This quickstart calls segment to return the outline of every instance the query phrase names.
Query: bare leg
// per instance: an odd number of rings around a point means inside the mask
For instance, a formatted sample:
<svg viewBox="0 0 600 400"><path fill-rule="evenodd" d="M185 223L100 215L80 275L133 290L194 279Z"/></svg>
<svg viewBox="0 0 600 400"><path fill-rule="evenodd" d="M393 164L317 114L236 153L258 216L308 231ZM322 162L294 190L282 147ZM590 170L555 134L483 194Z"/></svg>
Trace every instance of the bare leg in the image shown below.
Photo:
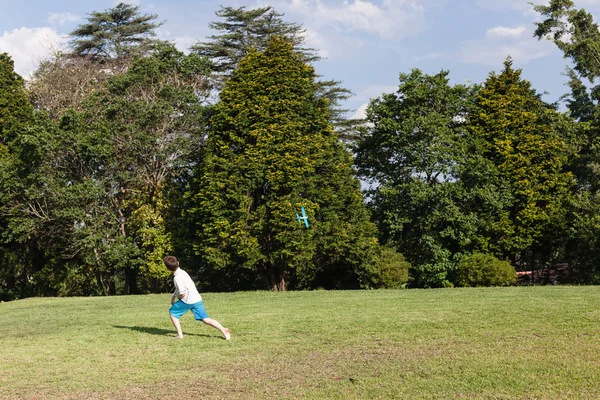
<svg viewBox="0 0 600 400"><path fill-rule="evenodd" d="M217 329L224 335L225 339L226 340L230 340L231 336L230 334L230 330L228 328L224 328L219 322L213 319L209 318L206 318L202 319L202 322Z"/></svg>
<svg viewBox="0 0 600 400"><path fill-rule="evenodd" d="M179 319L170 314L170 316L172 323L176 329L177 330L177 334L176 338L181 339L183 338L183 336L181 328Z"/></svg>

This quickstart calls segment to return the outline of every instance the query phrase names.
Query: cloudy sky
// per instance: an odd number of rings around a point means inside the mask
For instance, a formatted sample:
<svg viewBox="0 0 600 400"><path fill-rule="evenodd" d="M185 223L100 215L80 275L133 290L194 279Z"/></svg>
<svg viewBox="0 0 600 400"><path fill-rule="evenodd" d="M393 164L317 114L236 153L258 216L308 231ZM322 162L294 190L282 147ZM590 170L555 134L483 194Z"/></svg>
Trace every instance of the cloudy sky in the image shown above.
<svg viewBox="0 0 600 400"><path fill-rule="evenodd" d="M339 80L356 95L345 105L359 114L369 100L386 92L393 92L398 84L398 74L416 67L430 74L449 69L452 83L482 82L491 71L499 71L505 58L509 55L538 92L547 92L544 97L548 101L555 101L566 92L564 70L568 63L552 43L533 38L534 23L538 18L527 0L217 0L130 0L131 4L140 4L143 13L156 13L164 23L159 32L160 38L174 41L182 51L198 40L203 40L213 33L208 27L220 5L251 8L267 4L284 14L286 20L301 23L307 31L307 41L310 46L319 50L324 59L315 65L317 72L327 79ZM114 7L118 0L32 0L26 1L0 0L0 52L7 52L13 57L18 73L26 77L50 49L59 46L65 35L85 20L88 13ZM576 5L600 17L600 0L575 0ZM537 4L547 0L532 1Z"/></svg>

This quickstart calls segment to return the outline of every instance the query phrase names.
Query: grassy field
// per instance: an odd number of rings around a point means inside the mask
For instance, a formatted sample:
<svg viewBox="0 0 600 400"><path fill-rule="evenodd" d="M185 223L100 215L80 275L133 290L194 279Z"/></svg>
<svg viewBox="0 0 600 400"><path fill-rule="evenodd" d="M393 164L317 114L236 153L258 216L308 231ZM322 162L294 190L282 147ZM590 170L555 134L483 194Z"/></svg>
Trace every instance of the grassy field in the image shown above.
<svg viewBox="0 0 600 400"><path fill-rule="evenodd" d="M600 399L600 287L519 287L511 288L378 291L251 292L224 294L211 293L203 294L208 313L232 330L232 341L224 341L217 330L194 321L190 312L181 319L185 340L170 338L174 332L167 315L169 294L102 298L62 298L30 299L0 304L0 399L214 399L227 398L322 399Z"/></svg>

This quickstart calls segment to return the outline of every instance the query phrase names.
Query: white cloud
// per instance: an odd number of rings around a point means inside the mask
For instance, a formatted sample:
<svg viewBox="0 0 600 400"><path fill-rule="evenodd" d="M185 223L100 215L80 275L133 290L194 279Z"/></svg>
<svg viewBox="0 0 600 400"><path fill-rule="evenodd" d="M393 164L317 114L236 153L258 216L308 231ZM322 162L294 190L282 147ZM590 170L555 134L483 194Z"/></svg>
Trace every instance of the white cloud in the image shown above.
<svg viewBox="0 0 600 400"><path fill-rule="evenodd" d="M406 38L425 32L430 26L429 12L450 2L450 0L257 0L257 4L271 6L276 10L285 14L284 19L288 21L302 21L303 27L307 30L306 37L307 46L318 49L321 57L331 60L355 60L364 59L366 53L373 55L377 50L388 52L403 51L398 42Z"/></svg>
<svg viewBox="0 0 600 400"><path fill-rule="evenodd" d="M81 18L79 16L72 14L68 12L63 12L65 13L49 13L48 21L52 24L55 25L57 24L62 26L63 25L68 22L72 22L77 21Z"/></svg>
<svg viewBox="0 0 600 400"><path fill-rule="evenodd" d="M304 34L306 46L310 48L318 50L318 54L321 58L326 59L331 57L331 50L335 47L329 36L329 38L321 34L317 31L309 28L305 28L305 34Z"/></svg>
<svg viewBox="0 0 600 400"><path fill-rule="evenodd" d="M178 36L171 39L174 43L177 49L182 52L187 53L191 46L197 42L197 39L191 37L183 36Z"/></svg>
<svg viewBox="0 0 600 400"><path fill-rule="evenodd" d="M533 5L529 4L530 2L536 5L548 5L550 0L476 0L476 6L494 11L509 10L515 10L524 11L526 15L533 14L538 14L533 11ZM577 9L583 8L589 11L592 10L600 10L600 0L575 0L574 2Z"/></svg>
<svg viewBox="0 0 600 400"><path fill-rule="evenodd" d="M420 56L414 56L413 59L416 63L423 61L443 60L448 58L448 53L440 52L430 52Z"/></svg>
<svg viewBox="0 0 600 400"><path fill-rule="evenodd" d="M366 110L368 106L368 103L363 103L365 104L360 105L353 115L349 118L354 119L362 119L366 118Z"/></svg>
<svg viewBox="0 0 600 400"><path fill-rule="evenodd" d="M361 32L376 36L386 40L397 40L406 36L424 31L427 26L424 1L414 0L382 0L380 5L368 0L345 0L341 3L330 5L321 0L275 0L271 2L275 8L283 10L288 14L300 14L310 27L319 31L329 29L346 32ZM438 3L443 1L437 0Z"/></svg>
<svg viewBox="0 0 600 400"><path fill-rule="evenodd" d="M48 56L52 49L57 49L64 43L65 38L56 32L53 28L47 27L40 27L32 28L22 27L5 33L0 38L0 52L6 52L11 56L15 64L15 71L26 78L35 68L37 63L42 59Z"/></svg>
<svg viewBox="0 0 600 400"><path fill-rule="evenodd" d="M555 49L554 45L549 42L543 41L539 41L533 37L532 28L517 27L513 28L499 26L489 29L486 33L484 38L479 40L472 40L464 42L458 56L460 60L468 64L495 65L500 65L507 56L511 56L518 63L524 64L532 60L545 57L551 54Z"/></svg>
<svg viewBox="0 0 600 400"><path fill-rule="evenodd" d="M534 7L528 3L532 2L535 4L543 4L547 3L547 0L540 0L536 1L526 0L476 0L476 5L479 7L495 11L510 9L515 10L530 10Z"/></svg>
<svg viewBox="0 0 600 400"><path fill-rule="evenodd" d="M355 97L360 100L370 100L379 97L384 94L395 93L398 89L398 84L394 85L380 85L374 84L365 86L358 91Z"/></svg>
<svg viewBox="0 0 600 400"><path fill-rule="evenodd" d="M384 94L395 93L398 89L398 85L383 85L374 84L370 85L367 85L358 90L352 100L352 104L359 104L358 108L355 111L351 116L351 118L365 118L365 112L368 106L369 102L373 99L378 98Z"/></svg>
<svg viewBox="0 0 600 400"><path fill-rule="evenodd" d="M523 26L512 28L500 26L496 26L498 27L490 28L486 33L486 38L517 38L522 36L526 32L526 28Z"/></svg>

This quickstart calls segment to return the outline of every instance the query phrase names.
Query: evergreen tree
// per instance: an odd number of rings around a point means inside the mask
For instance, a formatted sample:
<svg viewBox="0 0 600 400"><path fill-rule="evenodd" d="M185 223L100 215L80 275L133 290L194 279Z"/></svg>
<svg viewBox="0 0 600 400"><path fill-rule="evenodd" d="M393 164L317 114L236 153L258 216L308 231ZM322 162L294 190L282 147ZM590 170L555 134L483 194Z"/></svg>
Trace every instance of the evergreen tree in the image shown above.
<svg viewBox="0 0 600 400"><path fill-rule="evenodd" d="M263 52L251 50L222 90L219 103L215 105L204 157L196 175L194 189L189 194L191 205L186 217L195 222L197 231L195 250L199 256L202 275L218 282L213 288L228 289L255 288L262 281L271 289L356 286L373 282L367 267L377 249L374 227L364 206L358 180L352 176L352 157L338 141L328 121L329 114L327 100L317 97L314 84L315 74L313 68L307 65L303 56L293 51L293 46L286 38L274 37ZM295 219L301 208L305 207L309 220L309 229Z"/></svg>
<svg viewBox="0 0 600 400"><path fill-rule="evenodd" d="M210 41L204 42L199 42L192 46L191 50L213 61L215 71L226 76L230 76L234 70L238 67L239 63L248 53L252 49L264 51L271 40L276 36L284 37L293 44L294 49L302 54L307 62L318 59L313 49L308 49L303 47L305 40L304 36L305 31L300 24L286 22L281 18L283 14L278 13L270 6L247 10L243 7L236 8L230 7L222 7L216 13L217 17L224 19L224 21L211 22L209 27L221 33L209 37Z"/></svg>
<svg viewBox="0 0 600 400"><path fill-rule="evenodd" d="M569 149L553 128L552 120L556 118L556 111L542 102L529 83L521 78L521 71L512 68L512 61L508 58L500 74L491 73L477 97L477 107L470 119L473 131L484 143L484 156L494 164L500 177L508 186L513 200L511 206L498 215L495 223L490 225L491 248L501 257L510 259L513 264L532 264L526 255L541 239L548 226L556 220L562 220L563 205L572 181L572 175L564 171Z"/></svg>
<svg viewBox="0 0 600 400"><path fill-rule="evenodd" d="M19 232L23 230L22 226L15 224L15 220L11 205L15 197L15 193L19 192L22 186L23 171L27 166L39 161L34 153L25 159L21 160L19 154L27 151L21 142L22 136L28 132L35 132L34 109L28 100L24 81L14 70L13 60L4 52L0 57L0 300L9 300L23 296L39 294L35 289L37 275L36 272L44 266L43 252L38 251L35 237L30 240L20 237Z"/></svg>
<svg viewBox="0 0 600 400"><path fill-rule="evenodd" d="M146 48L155 42L155 29L162 25L156 21L158 15L140 14L140 7L122 3L103 12L93 11L88 18L88 22L79 26L70 33L71 40L70 45L74 54L80 56L90 56L95 59L102 60L132 56L142 48Z"/></svg>
<svg viewBox="0 0 600 400"><path fill-rule="evenodd" d="M287 22L282 19L283 14L277 13L271 6L267 6L246 11L245 7L234 8L230 7L223 7L215 14L224 21L211 22L210 27L220 33L211 36L207 42L199 42L192 46L191 50L196 53L209 59L213 62L216 75L216 86L221 87L227 80L239 65L240 60L246 56L250 50L263 51L272 38L276 36L285 37L292 45L294 51L300 54L304 62L310 63L321 59L314 49L304 47L305 41L305 31L300 24ZM341 102L349 98L352 94L349 90L340 86L340 82L332 80L315 82L318 96L328 99L331 112L329 118L337 132L344 138L351 137L357 122L346 118L347 110L340 107Z"/></svg>
<svg viewBox="0 0 600 400"><path fill-rule="evenodd" d="M24 79L14 71L14 63L9 55L5 53L0 53L0 146L6 146L9 141L14 138L17 133L19 128L19 124L23 124L31 119L33 114L33 108L28 99Z"/></svg>

